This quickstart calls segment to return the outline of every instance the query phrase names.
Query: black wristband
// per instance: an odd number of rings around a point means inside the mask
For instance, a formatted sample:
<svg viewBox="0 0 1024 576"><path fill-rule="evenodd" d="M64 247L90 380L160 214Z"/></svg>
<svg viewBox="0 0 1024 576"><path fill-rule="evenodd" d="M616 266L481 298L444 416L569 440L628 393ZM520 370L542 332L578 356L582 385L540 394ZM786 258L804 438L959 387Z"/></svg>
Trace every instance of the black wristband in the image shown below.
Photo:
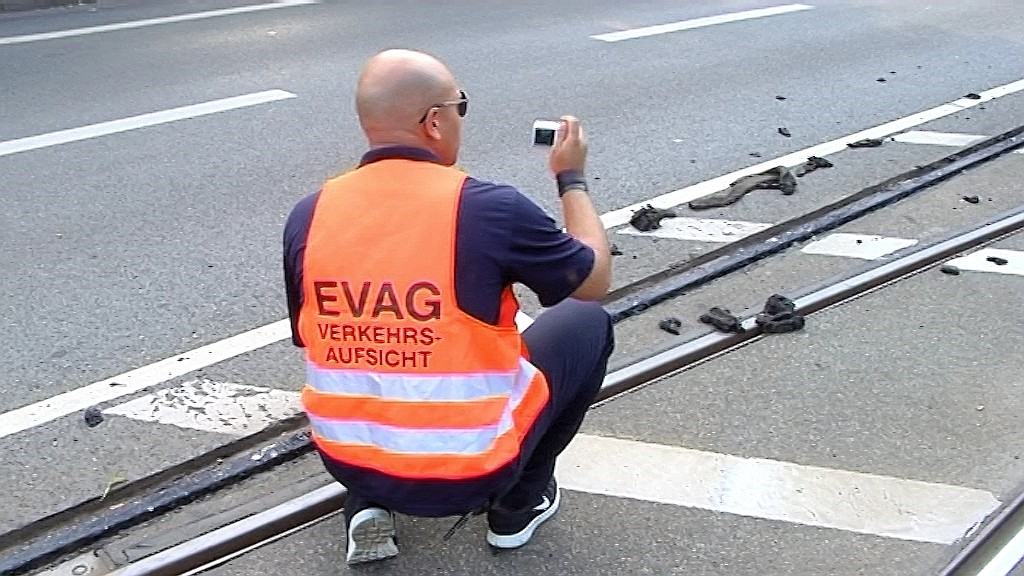
<svg viewBox="0 0 1024 576"><path fill-rule="evenodd" d="M559 197L561 197L570 190L577 190L588 191L585 174L582 170L566 170L556 174L556 178L558 189Z"/></svg>

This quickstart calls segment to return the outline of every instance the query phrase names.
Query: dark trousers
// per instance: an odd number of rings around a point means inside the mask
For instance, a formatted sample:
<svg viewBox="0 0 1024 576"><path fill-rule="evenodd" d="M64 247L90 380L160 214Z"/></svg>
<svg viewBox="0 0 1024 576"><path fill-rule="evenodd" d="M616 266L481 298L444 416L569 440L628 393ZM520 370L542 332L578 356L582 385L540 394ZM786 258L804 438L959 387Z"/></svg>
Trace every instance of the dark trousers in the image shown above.
<svg viewBox="0 0 1024 576"><path fill-rule="evenodd" d="M608 360L614 348L614 336L610 317L600 304L575 300L570 298L540 314L531 326L523 332L523 339L529 351L530 361L546 375L551 395L549 404L524 442L523 449L525 464L517 482L499 500L500 507L515 510L536 505L554 471L557 456L564 450L578 431L590 405L594 400L605 378Z"/></svg>
<svg viewBox="0 0 1024 576"><path fill-rule="evenodd" d="M556 458L568 445L579 429L586 413L601 387L606 373L608 360L614 348L614 339L611 318L599 303L574 300L570 298L544 311L522 335L529 353L530 362L545 374L550 390L549 402L524 440L517 479L497 501L502 508L516 510L536 505L554 471ZM376 504L350 491L346 504L346 517L365 507ZM335 466L325 458L329 472Z"/></svg>

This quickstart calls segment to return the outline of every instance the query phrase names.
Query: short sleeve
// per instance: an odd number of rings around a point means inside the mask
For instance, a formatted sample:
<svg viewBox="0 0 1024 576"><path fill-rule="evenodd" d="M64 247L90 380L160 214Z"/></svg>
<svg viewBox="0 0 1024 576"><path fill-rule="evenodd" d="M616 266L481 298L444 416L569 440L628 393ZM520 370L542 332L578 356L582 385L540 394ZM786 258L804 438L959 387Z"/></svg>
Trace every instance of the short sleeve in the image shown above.
<svg viewBox="0 0 1024 576"><path fill-rule="evenodd" d="M503 272L508 280L521 283L536 293L541 304L546 307L552 306L570 296L589 277L594 265L595 255L591 248L560 229L553 218L532 200L515 189L508 219L507 251L501 265Z"/></svg>

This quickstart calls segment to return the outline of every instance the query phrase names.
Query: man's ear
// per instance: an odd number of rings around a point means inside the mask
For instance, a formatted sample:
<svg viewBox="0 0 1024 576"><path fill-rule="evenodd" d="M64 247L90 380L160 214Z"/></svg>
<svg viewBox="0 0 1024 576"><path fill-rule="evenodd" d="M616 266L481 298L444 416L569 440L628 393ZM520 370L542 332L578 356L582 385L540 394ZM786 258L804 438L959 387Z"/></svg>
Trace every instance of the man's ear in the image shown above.
<svg viewBox="0 0 1024 576"><path fill-rule="evenodd" d="M428 138L432 140L439 140L443 137L438 129L438 120L434 119L424 123L424 129Z"/></svg>

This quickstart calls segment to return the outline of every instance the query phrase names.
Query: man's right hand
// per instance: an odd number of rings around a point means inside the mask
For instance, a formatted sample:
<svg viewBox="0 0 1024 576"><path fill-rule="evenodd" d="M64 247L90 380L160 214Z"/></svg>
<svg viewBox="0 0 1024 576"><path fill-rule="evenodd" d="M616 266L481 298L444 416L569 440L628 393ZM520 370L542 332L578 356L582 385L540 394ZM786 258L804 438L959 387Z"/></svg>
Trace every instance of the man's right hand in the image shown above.
<svg viewBox="0 0 1024 576"><path fill-rule="evenodd" d="M562 116L561 121L561 127L549 158L549 165L554 175L570 170L584 172L587 150L587 143L579 120L572 116Z"/></svg>

